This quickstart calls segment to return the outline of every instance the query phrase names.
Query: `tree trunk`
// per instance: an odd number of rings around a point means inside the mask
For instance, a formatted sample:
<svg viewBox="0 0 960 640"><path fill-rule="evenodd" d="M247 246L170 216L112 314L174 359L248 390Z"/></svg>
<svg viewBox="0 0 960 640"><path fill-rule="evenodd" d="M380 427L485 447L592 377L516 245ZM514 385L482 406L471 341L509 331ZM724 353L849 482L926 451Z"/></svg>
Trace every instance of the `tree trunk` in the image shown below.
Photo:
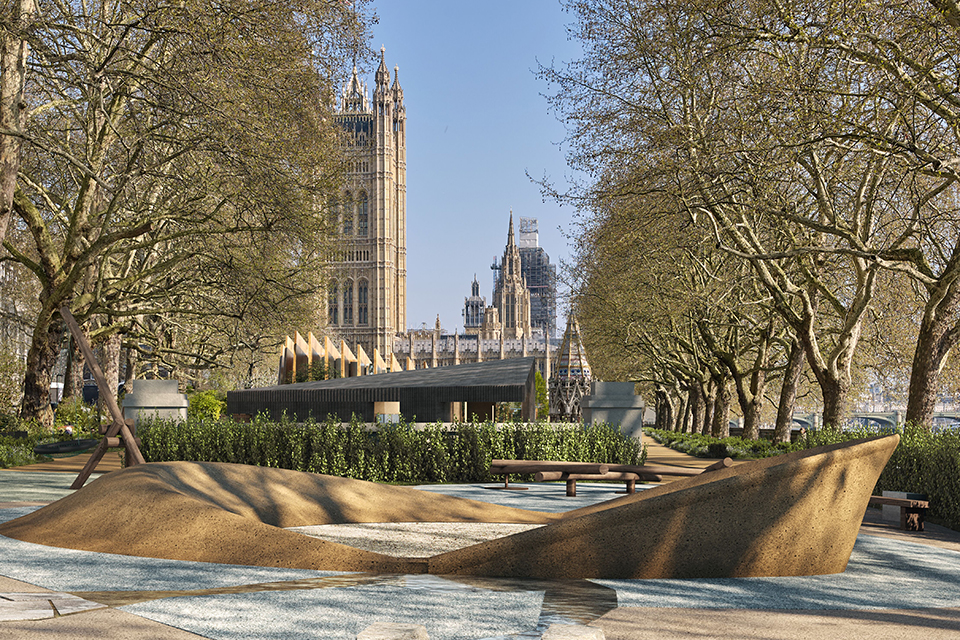
<svg viewBox="0 0 960 640"><path fill-rule="evenodd" d="M697 381L690 385L689 393L690 399L689 404L691 408L691 432L696 433L700 432L704 423L705 405L704 396L701 384Z"/></svg>
<svg viewBox="0 0 960 640"><path fill-rule="evenodd" d="M82 397L83 385L83 373L85 365L85 360L79 345L75 340L72 335L69 335L68 342L68 357L67 366L65 372L63 398L76 397Z"/></svg>
<svg viewBox="0 0 960 640"><path fill-rule="evenodd" d="M680 399L682 408L680 420L681 424L678 430L685 431L689 430L691 422L691 409L689 396L687 396L685 400L683 395Z"/></svg>
<svg viewBox="0 0 960 640"><path fill-rule="evenodd" d="M706 389L704 392L704 410L703 421L698 427L698 432L704 435L711 435L714 416L716 411L717 397L717 388L715 382L712 377L706 382Z"/></svg>
<svg viewBox="0 0 960 640"><path fill-rule="evenodd" d="M808 333L802 337L801 341L804 347L808 363L816 378L820 387L823 400L823 426L842 427L846 421L848 414L848 401L849 381L846 377L843 370L839 370L818 362L814 356L815 350L811 341L812 333Z"/></svg>
<svg viewBox="0 0 960 640"><path fill-rule="evenodd" d="M126 353L124 373L124 387L126 393L130 393L132 389L132 384L136 377L136 369L139 359L139 352L131 348L127 348Z"/></svg>
<svg viewBox="0 0 960 640"><path fill-rule="evenodd" d="M757 369L750 376L750 389L746 388L744 375L733 374L738 401L743 417L743 427L742 438L754 440L759 439L760 407L764 385L764 369Z"/></svg>
<svg viewBox="0 0 960 640"><path fill-rule="evenodd" d="M122 342L121 336L117 333L112 333L106 339L102 347L102 361L101 365L108 388L109 393L116 401L118 398L120 354ZM101 410L103 414L109 416L106 406L106 400L101 396L99 402Z"/></svg>
<svg viewBox="0 0 960 640"><path fill-rule="evenodd" d="M0 54L0 130L22 132L25 124L24 92L27 59L30 54L26 36L36 12L35 0L13 0L11 10L4 12L5 23ZM13 203L20 163L22 139L13 135L0 135L0 243L4 241L13 209Z"/></svg>
<svg viewBox="0 0 960 640"><path fill-rule="evenodd" d="M950 351L957 343L960 333L957 316L959 295L955 281L945 296L936 306L933 300L929 301L921 322L912 366L905 420L907 424L931 426L939 389L939 377Z"/></svg>
<svg viewBox="0 0 960 640"><path fill-rule="evenodd" d="M760 422L760 407L757 401L761 396L755 396L754 400L749 401L745 405L741 402L741 408L743 415L743 428L742 437L745 439L758 440L760 436L759 432Z"/></svg>
<svg viewBox="0 0 960 640"><path fill-rule="evenodd" d="M842 378L824 377L819 380L824 404L822 425L839 428L844 425L848 414L848 385Z"/></svg>
<svg viewBox="0 0 960 640"><path fill-rule="evenodd" d="M724 438L729 436L729 413L731 400L731 396L726 379L721 378L715 381L716 393L715 407L713 412L712 429L711 435L720 438Z"/></svg>
<svg viewBox="0 0 960 640"><path fill-rule="evenodd" d="M802 346L794 339L791 343L787 364L783 376L783 381L778 406L778 411L775 428L774 437L774 442L789 442L792 428L795 403L800 377L803 371L804 353Z"/></svg>
<svg viewBox="0 0 960 640"><path fill-rule="evenodd" d="M34 329L30 348L27 357L23 397L21 401L20 416L26 420L37 420L46 430L52 430L54 425L54 415L51 407L50 396L51 373L57 361L63 332L63 324L56 312L56 308L44 306L38 316Z"/></svg>
<svg viewBox="0 0 960 640"><path fill-rule="evenodd" d="M656 389L656 420L657 428L661 430L673 430L674 426L670 414L670 406L667 391L659 386Z"/></svg>

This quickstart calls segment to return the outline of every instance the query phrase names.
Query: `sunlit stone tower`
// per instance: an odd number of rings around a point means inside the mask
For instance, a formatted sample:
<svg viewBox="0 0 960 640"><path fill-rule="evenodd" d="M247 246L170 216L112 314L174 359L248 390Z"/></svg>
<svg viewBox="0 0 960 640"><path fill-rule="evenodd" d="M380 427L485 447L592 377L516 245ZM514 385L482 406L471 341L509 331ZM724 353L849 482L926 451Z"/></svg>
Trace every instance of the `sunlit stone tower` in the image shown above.
<svg viewBox="0 0 960 640"><path fill-rule="evenodd" d="M329 332L343 338L349 345L360 344L370 354L375 347L382 354L391 354L396 334L406 331L406 186L405 113L403 93L395 66L392 84L385 60L385 50L381 47L381 59L376 74L372 100L369 99L366 83L360 80L355 67L351 80L343 90L336 119L346 134L346 156L349 172L345 186L339 198L329 202L330 214L335 217L343 236L342 247L328 292Z"/></svg>

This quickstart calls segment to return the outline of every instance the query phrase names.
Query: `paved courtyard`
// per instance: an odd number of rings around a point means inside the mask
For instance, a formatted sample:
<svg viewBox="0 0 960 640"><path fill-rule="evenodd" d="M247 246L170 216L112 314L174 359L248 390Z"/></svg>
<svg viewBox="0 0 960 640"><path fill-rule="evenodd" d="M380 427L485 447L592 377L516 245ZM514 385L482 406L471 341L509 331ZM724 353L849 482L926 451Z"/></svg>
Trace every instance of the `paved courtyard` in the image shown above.
<svg viewBox="0 0 960 640"><path fill-rule="evenodd" d="M53 548L0 537L0 638L174 638L312 638L353 640L358 632L378 621L418 623L426 627L432 640L536 640L551 623L588 624L602 628L607 639L776 638L955 638L960 636L960 534L932 525L920 535L902 532L880 522L878 514L869 510L847 569L843 574L810 577L695 580L578 580L560 581L340 573L185 562ZM562 484L531 484L528 491L493 491L477 485L424 486L427 490L530 509L561 511L611 499L621 486L581 484L576 498L565 498ZM0 470L0 521L10 520L69 493L71 473Z"/></svg>

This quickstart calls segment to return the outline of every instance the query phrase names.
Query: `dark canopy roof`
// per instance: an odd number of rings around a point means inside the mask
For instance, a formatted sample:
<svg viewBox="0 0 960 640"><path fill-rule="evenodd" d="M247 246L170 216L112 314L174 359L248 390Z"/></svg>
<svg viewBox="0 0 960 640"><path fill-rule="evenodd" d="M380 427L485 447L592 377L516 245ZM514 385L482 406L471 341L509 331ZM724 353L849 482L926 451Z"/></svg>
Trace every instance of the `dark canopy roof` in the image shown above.
<svg viewBox="0 0 960 640"><path fill-rule="evenodd" d="M367 421L373 421L373 402L400 402L400 412L406 420L431 421L444 419L446 405L452 402L485 403L522 402L535 392L535 358L516 358L435 368L274 386L265 388L229 392L227 398L227 413L254 415L265 411L276 419L283 411L302 420L312 415L315 419L323 419L331 413L346 421L353 413Z"/></svg>

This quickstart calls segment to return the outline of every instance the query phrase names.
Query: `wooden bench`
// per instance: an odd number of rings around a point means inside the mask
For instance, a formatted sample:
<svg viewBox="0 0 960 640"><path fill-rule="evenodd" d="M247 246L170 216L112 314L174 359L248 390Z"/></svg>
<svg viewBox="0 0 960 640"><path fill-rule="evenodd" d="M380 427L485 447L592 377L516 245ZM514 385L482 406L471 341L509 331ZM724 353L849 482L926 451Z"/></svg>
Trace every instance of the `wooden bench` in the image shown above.
<svg viewBox="0 0 960 640"><path fill-rule="evenodd" d="M592 481L625 481L625 493L635 493L635 485L637 480L652 482L662 481L662 476L694 476L732 466L732 459L725 458L702 470L667 466L625 465L555 461L517 460L492 460L490 468L491 475L504 475L504 487L486 487L492 489L523 490L527 487L510 487L509 482L509 473L534 474L536 481L566 481L566 496L576 497L576 484L577 480Z"/></svg>
<svg viewBox="0 0 960 640"><path fill-rule="evenodd" d="M880 506L887 505L900 507L900 529L910 531L924 531L924 517L929 505L928 501L899 498L876 496L871 496L869 500L869 506Z"/></svg>
<svg viewBox="0 0 960 640"><path fill-rule="evenodd" d="M557 471L542 471L535 474L536 482L551 481L566 481L566 496L571 497L576 497L576 484L577 480L592 481L624 481L626 485L624 493L631 494L635 493L635 482L640 479L640 475L636 473L610 471L600 474L582 474ZM651 476L657 478L657 481L662 480L661 476Z"/></svg>
<svg viewBox="0 0 960 640"><path fill-rule="evenodd" d="M598 463L587 463L560 461L514 460L501 460L495 459L491 461L490 470L491 475L504 475L504 487L486 487L492 489L515 490L526 490L528 487L509 487L509 474L535 474L539 472L563 472L581 474L603 474L609 472L609 465Z"/></svg>

